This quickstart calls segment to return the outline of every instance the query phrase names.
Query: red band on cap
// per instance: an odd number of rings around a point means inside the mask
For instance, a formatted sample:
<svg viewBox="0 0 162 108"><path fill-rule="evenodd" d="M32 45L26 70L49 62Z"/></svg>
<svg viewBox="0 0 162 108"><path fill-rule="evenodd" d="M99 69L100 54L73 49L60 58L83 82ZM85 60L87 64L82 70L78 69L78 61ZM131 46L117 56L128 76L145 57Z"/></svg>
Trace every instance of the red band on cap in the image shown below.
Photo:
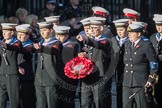
<svg viewBox="0 0 162 108"><path fill-rule="evenodd" d="M101 15L105 17L107 14L104 12L99 11L95 11L94 14L96 14Z"/></svg>
<svg viewBox="0 0 162 108"><path fill-rule="evenodd" d="M131 17L137 19L139 17L135 14L127 13L124 13L124 16Z"/></svg>

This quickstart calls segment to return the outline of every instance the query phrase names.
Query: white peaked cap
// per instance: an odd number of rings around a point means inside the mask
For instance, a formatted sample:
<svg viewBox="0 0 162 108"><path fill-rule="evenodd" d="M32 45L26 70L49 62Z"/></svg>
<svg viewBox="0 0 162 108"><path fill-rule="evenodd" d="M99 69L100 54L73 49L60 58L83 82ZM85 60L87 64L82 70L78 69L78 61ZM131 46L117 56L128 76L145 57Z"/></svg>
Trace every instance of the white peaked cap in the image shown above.
<svg viewBox="0 0 162 108"><path fill-rule="evenodd" d="M91 20L90 23L90 25L102 25L103 23L101 21Z"/></svg>
<svg viewBox="0 0 162 108"><path fill-rule="evenodd" d="M90 24L93 25L99 25L104 24L104 23L106 19L107 18L99 17L91 17L90 20Z"/></svg>
<svg viewBox="0 0 162 108"><path fill-rule="evenodd" d="M3 31L4 30L14 30L16 25L18 24L10 23L1 23Z"/></svg>
<svg viewBox="0 0 162 108"><path fill-rule="evenodd" d="M90 21L86 21L88 22L82 22L83 26L90 25Z"/></svg>
<svg viewBox="0 0 162 108"><path fill-rule="evenodd" d="M30 25L28 24L24 24L16 26L16 31L19 32L23 32L24 33L30 31L30 27L29 29Z"/></svg>
<svg viewBox="0 0 162 108"><path fill-rule="evenodd" d="M17 24L13 23L1 23L1 25L8 25L13 26L17 26Z"/></svg>
<svg viewBox="0 0 162 108"><path fill-rule="evenodd" d="M79 21L82 22L80 23L90 21L90 18L92 17L88 17L86 18L85 18Z"/></svg>
<svg viewBox="0 0 162 108"><path fill-rule="evenodd" d="M85 18L80 21L83 25L83 26L90 25L90 17L86 18Z"/></svg>
<svg viewBox="0 0 162 108"><path fill-rule="evenodd" d="M154 18L153 19L155 22L155 24L162 24L162 15L158 14L159 15L155 14L157 15L154 14Z"/></svg>
<svg viewBox="0 0 162 108"><path fill-rule="evenodd" d="M140 16L140 13L132 9L126 8L123 9L124 16L128 17L137 18Z"/></svg>
<svg viewBox="0 0 162 108"><path fill-rule="evenodd" d="M116 27L124 26L128 26L128 23L129 19L119 19L112 22L114 23Z"/></svg>
<svg viewBox="0 0 162 108"><path fill-rule="evenodd" d="M162 15L160 14L154 14L154 16L153 14L154 18L158 17L162 17Z"/></svg>
<svg viewBox="0 0 162 108"><path fill-rule="evenodd" d="M99 17L90 17L90 20L103 21L107 20L105 19L107 18Z"/></svg>
<svg viewBox="0 0 162 108"><path fill-rule="evenodd" d="M141 32L143 29L142 25L138 24L129 24L127 31L130 32Z"/></svg>
<svg viewBox="0 0 162 108"><path fill-rule="evenodd" d="M59 26L52 28L54 29L56 34L65 34L69 33L70 27L68 26Z"/></svg>
<svg viewBox="0 0 162 108"><path fill-rule="evenodd" d="M38 24L40 29L43 28L45 28L51 26L51 23L45 22L38 22L40 23L36 23Z"/></svg>
<svg viewBox="0 0 162 108"><path fill-rule="evenodd" d="M45 22L55 22L59 21L60 16L49 16L51 17L47 17L43 18L47 21Z"/></svg>
<svg viewBox="0 0 162 108"><path fill-rule="evenodd" d="M92 9L93 13L96 14L103 16L106 16L110 14L109 11L108 11L102 7L97 6L93 6Z"/></svg>
<svg viewBox="0 0 162 108"><path fill-rule="evenodd" d="M142 27L146 27L148 24L144 22L137 21L133 21L132 24L138 24L142 26Z"/></svg>

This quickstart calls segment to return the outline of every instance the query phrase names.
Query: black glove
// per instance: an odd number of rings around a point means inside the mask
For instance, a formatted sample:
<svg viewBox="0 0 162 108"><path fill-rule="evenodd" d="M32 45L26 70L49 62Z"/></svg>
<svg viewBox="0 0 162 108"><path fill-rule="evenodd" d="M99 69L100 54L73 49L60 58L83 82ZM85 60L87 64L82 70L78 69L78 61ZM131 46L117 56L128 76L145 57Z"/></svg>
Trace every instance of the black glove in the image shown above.
<svg viewBox="0 0 162 108"><path fill-rule="evenodd" d="M152 86L146 87L145 85L145 94L147 102L151 102L152 101L152 97L153 87Z"/></svg>

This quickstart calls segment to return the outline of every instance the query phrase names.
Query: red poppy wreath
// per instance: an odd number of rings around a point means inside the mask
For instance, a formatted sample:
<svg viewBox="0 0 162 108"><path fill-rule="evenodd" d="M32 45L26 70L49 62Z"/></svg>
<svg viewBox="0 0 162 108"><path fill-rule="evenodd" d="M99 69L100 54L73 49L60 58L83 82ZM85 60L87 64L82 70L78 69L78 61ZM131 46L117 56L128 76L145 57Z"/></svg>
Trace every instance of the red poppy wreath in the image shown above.
<svg viewBox="0 0 162 108"><path fill-rule="evenodd" d="M94 63L89 59L84 57L76 57L74 58L68 62L66 64L64 68L64 73L68 78L75 79L80 79L84 78L90 74L91 74L94 67Z"/></svg>

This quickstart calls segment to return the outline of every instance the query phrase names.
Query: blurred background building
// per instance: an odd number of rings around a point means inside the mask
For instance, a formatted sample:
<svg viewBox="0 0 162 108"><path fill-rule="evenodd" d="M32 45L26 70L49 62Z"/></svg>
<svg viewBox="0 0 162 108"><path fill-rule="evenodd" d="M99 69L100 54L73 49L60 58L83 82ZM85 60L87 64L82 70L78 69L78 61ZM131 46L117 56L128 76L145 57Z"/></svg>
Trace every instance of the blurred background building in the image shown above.
<svg viewBox="0 0 162 108"><path fill-rule="evenodd" d="M162 1L160 0L80 0L81 4L82 13L82 17L91 15L91 7L94 6L101 6L105 8L111 13L110 20L115 19L121 18L123 16L122 9L128 7L126 8L131 8L136 10L140 12L141 14L140 20L144 20L148 18L152 18L153 16L153 14L160 13L158 14L162 14L162 5L161 7ZM39 14L42 9L45 8L45 4L47 0L0 0L0 15L11 16L15 15L16 9L20 7L22 7L28 10L29 13L38 14ZM57 3L61 5L67 5L65 4L69 1L67 0L56 0Z"/></svg>

